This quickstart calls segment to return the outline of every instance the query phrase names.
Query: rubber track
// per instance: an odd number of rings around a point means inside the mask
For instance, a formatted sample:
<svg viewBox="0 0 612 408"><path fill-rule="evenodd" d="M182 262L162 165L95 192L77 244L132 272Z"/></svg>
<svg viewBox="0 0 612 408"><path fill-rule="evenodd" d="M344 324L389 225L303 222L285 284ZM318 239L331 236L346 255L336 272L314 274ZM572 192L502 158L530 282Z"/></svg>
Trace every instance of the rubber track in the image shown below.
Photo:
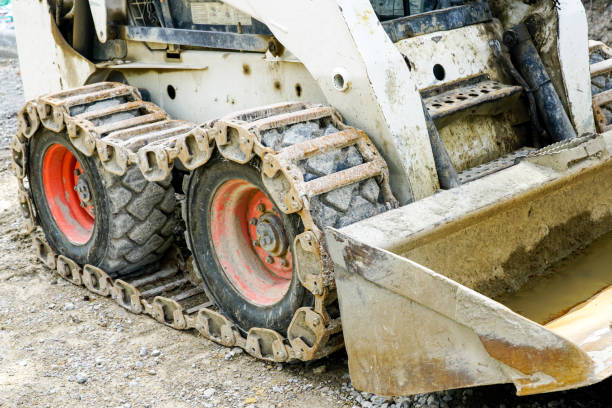
<svg viewBox="0 0 612 408"><path fill-rule="evenodd" d="M100 267L108 272L123 271L131 271L159 260L170 247L174 240L174 229L177 222L175 214L176 201L174 189L171 184L171 178L161 182L150 182L144 179L139 169L132 165L125 175L117 176L101 170L110 200L110 210L112 214L110 222L110 233L111 237L109 247Z"/></svg>

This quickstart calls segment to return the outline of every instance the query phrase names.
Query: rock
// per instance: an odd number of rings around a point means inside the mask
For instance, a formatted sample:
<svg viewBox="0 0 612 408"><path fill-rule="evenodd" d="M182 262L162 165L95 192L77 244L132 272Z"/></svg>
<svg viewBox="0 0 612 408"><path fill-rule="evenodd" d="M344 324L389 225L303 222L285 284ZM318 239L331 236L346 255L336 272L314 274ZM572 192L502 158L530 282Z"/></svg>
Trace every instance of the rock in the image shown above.
<svg viewBox="0 0 612 408"><path fill-rule="evenodd" d="M63 310L66 311L73 311L75 309L75 305L72 303L68 303L64 306Z"/></svg>
<svg viewBox="0 0 612 408"><path fill-rule="evenodd" d="M215 391L215 389L213 388L209 388L205 390L202 395L204 398L209 399L214 395Z"/></svg>
<svg viewBox="0 0 612 408"><path fill-rule="evenodd" d="M86 374L82 373L78 373L75 378L76 382L79 384L85 384L88 380L88 378Z"/></svg>
<svg viewBox="0 0 612 408"><path fill-rule="evenodd" d="M140 357L145 357L148 353L148 349L143 347L143 348L140 349L139 353Z"/></svg>
<svg viewBox="0 0 612 408"><path fill-rule="evenodd" d="M326 367L324 364L313 369L313 373L316 374L322 374L326 371Z"/></svg>
<svg viewBox="0 0 612 408"><path fill-rule="evenodd" d="M230 360L235 356L239 354L243 353L243 351L242 349L238 347L233 347L229 352L225 354L224 359L226 360Z"/></svg>
<svg viewBox="0 0 612 408"><path fill-rule="evenodd" d="M387 398L380 396L375 396L377 395L373 396L370 399L371 402L376 405L380 405L384 404L389 401L388 400Z"/></svg>
<svg viewBox="0 0 612 408"><path fill-rule="evenodd" d="M153 357L157 357L161 355L161 351L157 349L155 349L151 352L151 356Z"/></svg>

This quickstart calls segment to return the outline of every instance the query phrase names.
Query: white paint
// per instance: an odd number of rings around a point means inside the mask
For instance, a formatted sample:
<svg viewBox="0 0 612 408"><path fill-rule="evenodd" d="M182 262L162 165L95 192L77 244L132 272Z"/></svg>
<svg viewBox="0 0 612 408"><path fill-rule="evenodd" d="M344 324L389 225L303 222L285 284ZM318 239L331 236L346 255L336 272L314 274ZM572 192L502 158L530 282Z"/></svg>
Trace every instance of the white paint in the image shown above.
<svg viewBox="0 0 612 408"><path fill-rule="evenodd" d="M89 0L89 4L94 24L95 31L98 38L101 43L105 43L107 39L108 34L107 25L107 0Z"/></svg>
<svg viewBox="0 0 612 408"><path fill-rule="evenodd" d="M450 31L437 32L399 41L396 45L400 52L409 59L413 67L411 74L419 89L424 89L449 83L465 78L488 73L492 80L502 80L501 75L489 63L492 57L492 50L489 44L489 34L484 23L460 28ZM433 72L433 68L437 63L444 68L445 76L443 80L436 79Z"/></svg>
<svg viewBox="0 0 612 408"><path fill-rule="evenodd" d="M579 135L595 132L595 125L592 107L592 101L589 62L588 39L588 27L586 15L583 4L580 0L560 0L560 5L558 9L559 32L558 43L559 60L569 105L569 114Z"/></svg>

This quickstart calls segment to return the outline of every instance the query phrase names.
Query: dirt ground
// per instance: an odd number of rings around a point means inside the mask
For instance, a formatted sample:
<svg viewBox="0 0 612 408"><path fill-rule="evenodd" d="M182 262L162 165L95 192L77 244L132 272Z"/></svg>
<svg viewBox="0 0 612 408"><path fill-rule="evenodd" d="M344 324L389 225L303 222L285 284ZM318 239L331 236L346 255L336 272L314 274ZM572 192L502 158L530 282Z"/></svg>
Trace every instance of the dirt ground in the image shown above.
<svg viewBox="0 0 612 408"><path fill-rule="evenodd" d="M147 317L128 313L110 300L93 295L57 278L38 261L23 228L17 202L16 181L11 172L9 138L15 130L17 112L23 102L21 85L16 60L0 59L0 407L276 407L516 407L612 407L612 380L584 389L532 397L514 397L514 387L508 385L484 387L424 395L401 399L387 399L357 392L350 384L344 351L310 364L267 364L242 353L219 346L192 332L179 332L161 325Z"/></svg>

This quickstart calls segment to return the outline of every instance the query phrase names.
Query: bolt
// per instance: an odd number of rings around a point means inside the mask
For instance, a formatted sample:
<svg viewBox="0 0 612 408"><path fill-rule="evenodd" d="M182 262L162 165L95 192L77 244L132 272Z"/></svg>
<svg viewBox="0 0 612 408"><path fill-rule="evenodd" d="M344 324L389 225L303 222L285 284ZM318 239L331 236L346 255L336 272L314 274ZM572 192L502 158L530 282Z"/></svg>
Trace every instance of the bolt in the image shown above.
<svg viewBox="0 0 612 408"><path fill-rule="evenodd" d="M258 211L264 213L266 209L265 205L260 203L261 204L258 204L256 208L257 210Z"/></svg>
<svg viewBox="0 0 612 408"><path fill-rule="evenodd" d="M319 325L321 323L320 319L321 318L315 317L312 322L315 327Z"/></svg>
<svg viewBox="0 0 612 408"><path fill-rule="evenodd" d="M258 247L259 246L259 242L256 240L254 240L252 244L254 247Z"/></svg>
<svg viewBox="0 0 612 408"><path fill-rule="evenodd" d="M74 169L74 175L78 176L83 173L78 169Z"/></svg>
<svg viewBox="0 0 612 408"><path fill-rule="evenodd" d="M257 218L252 218L249 220L249 224L252 225L256 225L257 223Z"/></svg>
<svg viewBox="0 0 612 408"><path fill-rule="evenodd" d="M287 267L289 264L289 262L285 259L284 258L280 260L280 265L283 267Z"/></svg>
<svg viewBox="0 0 612 408"><path fill-rule="evenodd" d="M271 256L267 256L265 261L267 262L265 263L272 264L274 262L274 258Z"/></svg>

